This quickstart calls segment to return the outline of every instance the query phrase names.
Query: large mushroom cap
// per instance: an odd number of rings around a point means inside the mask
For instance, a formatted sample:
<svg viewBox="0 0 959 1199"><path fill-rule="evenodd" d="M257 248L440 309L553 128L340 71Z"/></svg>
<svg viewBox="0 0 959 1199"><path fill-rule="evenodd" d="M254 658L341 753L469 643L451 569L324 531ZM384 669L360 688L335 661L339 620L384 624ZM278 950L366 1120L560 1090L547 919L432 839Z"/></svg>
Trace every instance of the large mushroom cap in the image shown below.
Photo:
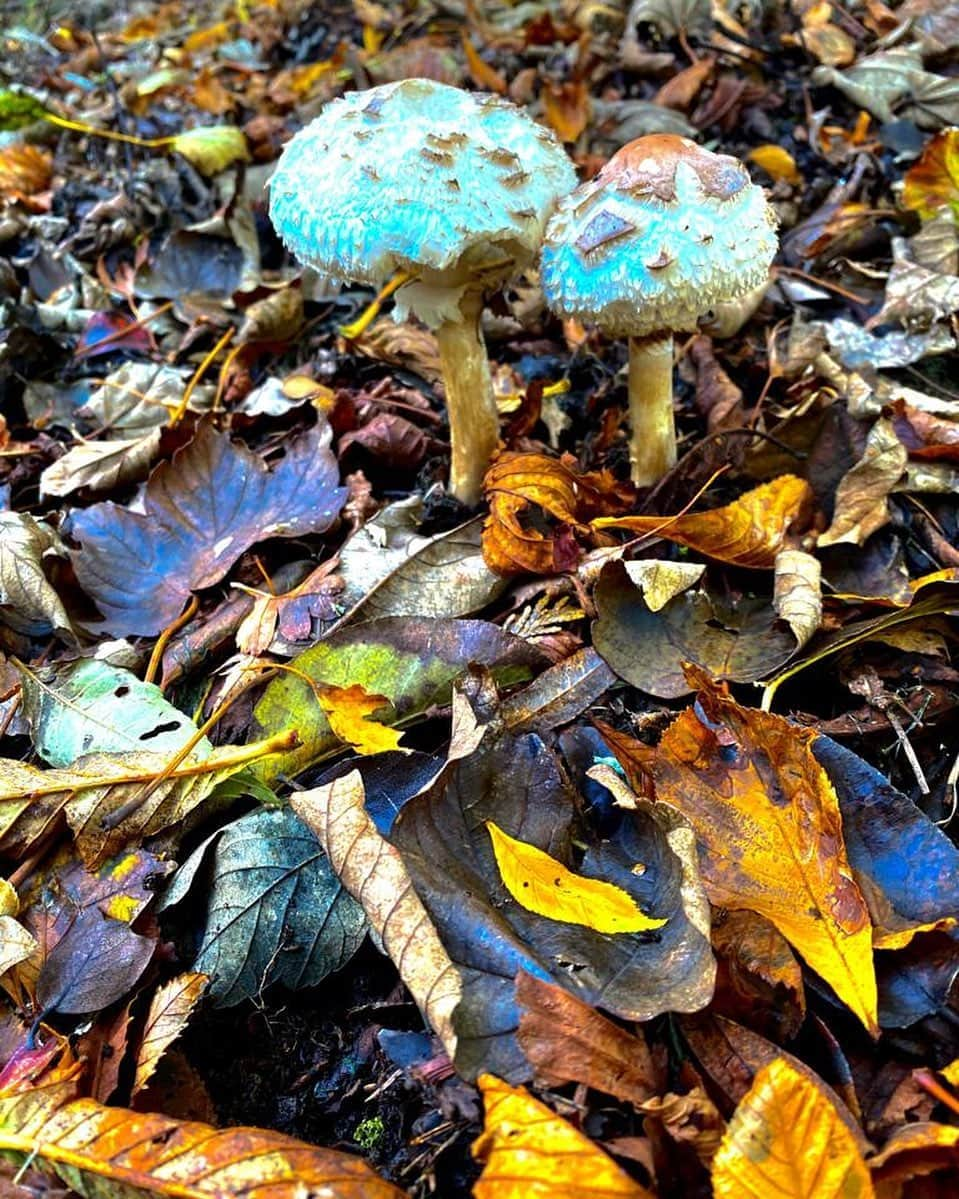
<svg viewBox="0 0 959 1199"><path fill-rule="evenodd" d="M557 198L575 186L575 172L566 154L551 133L509 102L424 79L407 79L336 99L287 145L271 181L270 213L278 233L296 257L327 275L378 285L399 269L416 274L429 286L456 287L479 275L486 286L494 287L536 257L546 220Z"/></svg>
<svg viewBox="0 0 959 1199"><path fill-rule="evenodd" d="M734 158L709 152L687 139L673 135L652 135L632 141L615 154L593 181L582 185L560 202L547 227L540 274L547 303L559 313L595 323L614 336L637 336L696 329L697 320L719 302L732 299L763 283L777 248L775 218L760 187L752 183L744 167Z"/></svg>

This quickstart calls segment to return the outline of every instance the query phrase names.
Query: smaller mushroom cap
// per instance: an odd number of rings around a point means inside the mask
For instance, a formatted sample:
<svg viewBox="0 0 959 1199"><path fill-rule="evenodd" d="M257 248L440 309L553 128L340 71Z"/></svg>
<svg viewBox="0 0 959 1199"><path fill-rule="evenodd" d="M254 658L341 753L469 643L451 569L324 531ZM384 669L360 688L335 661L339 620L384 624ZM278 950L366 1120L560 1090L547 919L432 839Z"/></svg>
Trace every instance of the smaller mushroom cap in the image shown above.
<svg viewBox="0 0 959 1199"><path fill-rule="evenodd" d="M350 94L334 101L287 145L270 183L270 213L278 234L297 258L327 275L379 286L399 269L418 275L420 283L404 286L396 296L400 307L411 307L432 324L444 314L436 309L438 289L456 289L479 280L490 290L531 262L538 251L547 218L558 198L576 185L574 167L554 136L519 108L497 97L475 94L427 79L409 79ZM459 299L456 290L439 303L449 309Z"/></svg>
<svg viewBox="0 0 959 1199"><path fill-rule="evenodd" d="M637 336L696 329L698 319L720 302L732 299L762 284L777 250L776 221L762 188L752 183L743 165L733 158L709 152L684 137L659 134L640 138L619 149L593 181L583 184L561 201L547 227L542 255L541 278L547 303L561 315L591 321L615 336Z"/></svg>

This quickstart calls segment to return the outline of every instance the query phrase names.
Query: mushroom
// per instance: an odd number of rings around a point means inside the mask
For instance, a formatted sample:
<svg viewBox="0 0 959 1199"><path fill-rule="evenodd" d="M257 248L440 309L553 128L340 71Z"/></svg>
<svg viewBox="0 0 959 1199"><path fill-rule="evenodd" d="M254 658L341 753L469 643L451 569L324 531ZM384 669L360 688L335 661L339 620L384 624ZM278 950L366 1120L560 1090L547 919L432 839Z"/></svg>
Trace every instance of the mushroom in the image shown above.
<svg viewBox="0 0 959 1199"><path fill-rule="evenodd" d="M631 425L630 450L632 481L638 486L651 486L676 463L676 441L672 403L673 333L696 330L698 322L717 304L740 296L764 283L777 248L776 221L762 188L752 183L743 165L729 156L715 154L678 135L654 134L623 145L595 178L562 199L547 226L541 264L541 279L546 302L558 314L591 322L611 335L629 337L628 393Z"/></svg>
<svg viewBox="0 0 959 1199"><path fill-rule="evenodd" d="M468 506L479 501L484 475L498 441L498 419L480 321L483 299L531 262L539 250L546 221L558 198L576 185L574 167L554 136L519 108L497 97L470 93L428 79L408 79L348 95L331 103L286 146L270 184L270 215L280 237L298 259L330 276L378 286L399 272L395 319L413 314L436 331L449 416L452 454L450 481L452 493Z"/></svg>

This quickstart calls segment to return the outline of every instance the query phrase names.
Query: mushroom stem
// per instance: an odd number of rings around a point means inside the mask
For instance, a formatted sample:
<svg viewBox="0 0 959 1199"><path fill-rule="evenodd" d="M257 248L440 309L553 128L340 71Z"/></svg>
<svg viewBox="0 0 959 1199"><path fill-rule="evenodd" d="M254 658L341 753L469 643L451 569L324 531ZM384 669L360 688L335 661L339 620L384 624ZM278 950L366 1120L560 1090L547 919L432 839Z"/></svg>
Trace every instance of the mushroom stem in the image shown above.
<svg viewBox="0 0 959 1199"><path fill-rule="evenodd" d="M672 400L673 392L673 338L671 333L646 337L630 338L628 382L629 408L631 426L630 443L631 479L638 488L652 486L677 463L677 450Z"/></svg>
<svg viewBox="0 0 959 1199"><path fill-rule="evenodd" d="M482 295L470 292L460 301L461 322L446 321L440 324L436 332L450 424L451 449L450 492L465 505L474 506L481 498L483 480L498 442L498 415L493 393L488 359L480 328Z"/></svg>

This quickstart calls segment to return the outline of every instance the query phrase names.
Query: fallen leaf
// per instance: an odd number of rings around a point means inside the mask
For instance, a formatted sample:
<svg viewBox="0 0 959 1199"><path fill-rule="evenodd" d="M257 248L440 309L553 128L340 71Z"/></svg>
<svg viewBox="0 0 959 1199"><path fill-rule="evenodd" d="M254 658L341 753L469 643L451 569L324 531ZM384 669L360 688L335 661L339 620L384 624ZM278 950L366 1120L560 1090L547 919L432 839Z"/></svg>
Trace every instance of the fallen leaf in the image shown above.
<svg viewBox="0 0 959 1199"><path fill-rule="evenodd" d="M660 88L655 97L655 103L682 111L687 110L705 83L712 75L716 60L714 56L707 54L673 76Z"/></svg>
<svg viewBox="0 0 959 1199"><path fill-rule="evenodd" d="M716 1009L736 1016L755 1027L769 1029L771 1035L786 1039L797 1036L806 1014L805 993L801 966L786 940L770 921L755 912L743 909L726 911L713 922L712 942L718 961Z"/></svg>
<svg viewBox="0 0 959 1199"><path fill-rule="evenodd" d="M61 497L83 488L99 492L143 480L159 454L161 433L157 428L142 436L131 440L82 441L41 473L40 481L40 495Z"/></svg>
<svg viewBox="0 0 959 1199"><path fill-rule="evenodd" d="M712 1182L715 1199L741 1199L745 1195L786 1195L804 1199L823 1199L827 1196L842 1196L846 1199L873 1199L873 1186L859 1144L848 1126L811 1074L802 1073L783 1058L778 1058L758 1072L752 1086L735 1113L713 1163Z"/></svg>
<svg viewBox="0 0 959 1199"><path fill-rule="evenodd" d="M49 187L52 176L52 156L37 146L27 143L12 142L0 149L0 195L16 199L35 195Z"/></svg>
<svg viewBox="0 0 959 1199"><path fill-rule="evenodd" d="M592 647L584 647L546 669L528 685L501 701L498 713L506 728L515 733L553 729L569 723L599 699L615 682L615 675Z"/></svg>
<svg viewBox="0 0 959 1199"><path fill-rule="evenodd" d="M889 408L889 418L896 436L906 449L910 458L942 460L959 464L959 423L938 417L911 406L900 398Z"/></svg>
<svg viewBox="0 0 959 1199"><path fill-rule="evenodd" d="M276 982L292 989L313 986L350 960L367 932L363 911L340 882L314 833L292 811L257 811L231 823L198 847L177 873L161 901L165 911L184 900L201 865L209 863L210 883L201 900L203 915L199 949L192 968L209 977L209 996L216 1006L227 1007L260 995L266 986Z"/></svg>
<svg viewBox="0 0 959 1199"><path fill-rule="evenodd" d="M798 650L795 634L780 621L770 602L758 597L728 596L701 588L680 593L657 612L652 612L644 595L629 579L626 565L614 562L604 567L594 594L598 617L592 627L594 647L618 676L649 694L674 699L691 691L682 663L694 662L717 678L738 682L753 682L780 668Z"/></svg>
<svg viewBox="0 0 959 1199"><path fill-rule="evenodd" d="M914 44L880 51L862 58L854 65L842 71L830 66L820 66L813 71L812 82L819 86L832 84L857 106L869 112L884 125L901 118L913 121L922 128L938 129L943 126L959 124L959 81L924 70L921 52Z"/></svg>
<svg viewBox="0 0 959 1199"><path fill-rule="evenodd" d="M820 627L822 619L821 565L818 559L802 550L784 549L777 556L774 567L774 588L773 605L777 614L792 630L798 648L804 647Z"/></svg>
<svg viewBox="0 0 959 1199"><path fill-rule="evenodd" d="M130 1099L143 1089L154 1073L160 1060L173 1042L180 1036L201 998L209 980L204 973L188 972L171 979L158 988L152 997L137 1050L134 1079Z"/></svg>
<svg viewBox="0 0 959 1199"><path fill-rule="evenodd" d="M590 538L589 520L597 515L624 509L626 502L621 486L606 472L580 474L565 460L534 453L502 453L485 476L484 488L491 508L483 532L483 555L491 570L505 576L521 573L549 574L572 569L578 561L581 551L572 534ZM559 524L545 536L536 526L534 515L537 507Z"/></svg>
<svg viewBox="0 0 959 1199"><path fill-rule="evenodd" d="M838 801L828 777L811 750L816 735L774 715L739 706L700 670L690 668L690 677L699 690L699 703L709 724L703 723L694 709L687 709L667 728L650 766L658 800L673 804L689 819L697 835L704 882L713 905L755 911L769 919L872 1033L878 1031L870 917L847 858Z"/></svg>
<svg viewBox="0 0 959 1199"><path fill-rule="evenodd" d="M19 899L15 888L5 879L0 878L0 975L29 957L37 948L36 939L15 919L19 913Z"/></svg>
<svg viewBox="0 0 959 1199"><path fill-rule="evenodd" d="M782 147L774 144L764 144L750 151L747 157L762 169L775 181L784 181L794 186L799 186L802 182L802 178L795 161L789 151Z"/></svg>
<svg viewBox="0 0 959 1199"><path fill-rule="evenodd" d="M492 667L501 685L526 679L535 667L544 665L542 656L525 642L484 621L429 619L390 617L340 629L292 661L295 673L283 672L270 683L253 713L264 733L296 728L301 748L263 763L263 778L280 772L292 776L343 745L333 732L318 699L316 686L348 687L357 684L374 693L384 695L392 706L396 720L406 720L425 711L432 705L448 702L453 681L472 664Z"/></svg>
<svg viewBox="0 0 959 1199"><path fill-rule="evenodd" d="M655 613L660 611L671 599L687 590L701 579L706 569L704 564L699 564L650 559L643 559L623 563L629 578L640 590L650 611Z"/></svg>
<svg viewBox="0 0 959 1199"><path fill-rule="evenodd" d="M330 449L330 427L319 425L291 443L280 463L270 472L255 454L204 422L191 443L157 468L147 482L140 511L107 502L76 512L72 531L81 548L71 554L79 581L105 617L97 629L119 635L157 633L179 615L193 591L209 587L220 580L243 552L260 539L324 531L334 521L347 495L337 484L338 470Z"/></svg>
<svg viewBox="0 0 959 1199"><path fill-rule="evenodd" d="M663 927L668 920L650 917L641 911L633 898L620 888L608 883L575 874L537 847L509 836L492 821L486 821L501 878L511 896L529 911L553 920L581 925L608 934L636 932Z"/></svg>
<svg viewBox="0 0 959 1199"><path fill-rule="evenodd" d="M595 528L619 528L638 534L647 534L678 543L706 556L735 565L755 569L769 569L773 567L776 555L783 546L790 526L800 520L811 504L812 492L807 482L794 476L784 475L745 494L727 506L705 512L669 517L652 516L602 517L591 522Z"/></svg>
<svg viewBox="0 0 959 1199"><path fill-rule="evenodd" d="M948 1188L954 1187L956 1172L959 1167L959 1127L929 1122L913 1122L894 1130L882 1149L867 1162L880 1195L887 1195L886 1188L935 1173L950 1168L952 1177L942 1180L941 1185Z"/></svg>
<svg viewBox="0 0 959 1199"><path fill-rule="evenodd" d="M52 1072L35 1087L7 1088L0 1092L0 1152L14 1154L17 1161L34 1158L54 1171L85 1199L111 1195L209 1196L213 1199L242 1192L254 1199L267 1194L277 1199L295 1199L305 1188L333 1199L401 1199L403 1192L377 1177L362 1160L336 1151L316 1147L272 1131L240 1127L218 1130L207 1125L102 1105L90 1099L74 1099L76 1069Z"/></svg>
<svg viewBox="0 0 959 1199"><path fill-rule="evenodd" d="M530 1196L545 1199L581 1199L584 1195L633 1199L653 1199L651 1193L628 1176L586 1136L530 1095L523 1087L513 1087L488 1073L479 1076L478 1084L483 1095L485 1110L484 1131L472 1146L473 1154L485 1167L472 1192L476 1199L526 1199Z"/></svg>
<svg viewBox="0 0 959 1199"><path fill-rule="evenodd" d="M360 683L342 687L326 684L318 689L317 700L327 719L333 733L361 754L369 754L399 749L399 741L402 734L375 720L369 719L373 714L389 705L389 700L383 695L368 693Z"/></svg>
<svg viewBox="0 0 959 1199"><path fill-rule="evenodd" d="M167 424L170 416L179 406L189 378L181 370L165 364L126 362L107 375L76 414L89 424L89 428L108 430L108 436L131 440L145 437L153 430ZM191 393L189 411L205 411L212 403L215 388L202 382Z"/></svg>
<svg viewBox="0 0 959 1199"><path fill-rule="evenodd" d="M66 557L67 552L59 537L49 525L24 513L0 512L0 620L18 631L32 635L41 635L53 630L73 636L70 618L58 594L47 578L43 568L46 557Z"/></svg>
<svg viewBox="0 0 959 1199"><path fill-rule="evenodd" d="M959 129L953 128L941 131L927 141L919 158L910 166L905 175L900 199L904 208L917 212L924 219L932 218L941 208L949 208L959 217Z"/></svg>
<svg viewBox="0 0 959 1199"><path fill-rule="evenodd" d="M891 421L881 418L870 431L862 457L841 479L836 489L833 519L828 529L818 537L817 546L822 547L848 543L861 545L889 520L888 496L905 472L908 455L906 448L898 439Z"/></svg>
<svg viewBox="0 0 959 1199"><path fill-rule="evenodd" d="M575 142L588 124L591 109L589 88L585 80L568 80L561 82L545 82L540 95L546 121L562 142L569 144Z"/></svg>
<svg viewBox="0 0 959 1199"><path fill-rule="evenodd" d="M463 994L459 974L446 952L412 884L400 854L378 831L364 808L366 793L361 773L354 771L315 789L298 792L291 801L294 811L313 831L324 848L338 877L364 910L369 921L418 1006L452 1058L456 1051L456 1034L451 1020Z"/></svg>
<svg viewBox="0 0 959 1199"><path fill-rule="evenodd" d="M111 1005L132 989L151 961L155 947L154 939L135 933L126 923L104 916L97 907L89 906L78 913L64 935L47 954L37 980L36 998L40 1013L82 1014L96 1012Z"/></svg>
<svg viewBox="0 0 959 1199"><path fill-rule="evenodd" d="M461 32L461 39L469 72L474 82L480 89L502 95L506 95L508 90L508 83L499 72L484 60L476 49L470 37L464 28Z"/></svg>
<svg viewBox="0 0 959 1199"><path fill-rule="evenodd" d="M248 161L249 155L246 139L242 130L236 127L227 125L198 127L175 135L170 146L184 157L205 176L212 176L239 161Z"/></svg>
<svg viewBox="0 0 959 1199"><path fill-rule="evenodd" d="M657 1093L658 1081L649 1050L641 1036L628 1032L564 989L522 971L517 976L516 995L520 1010L518 1041L526 1057L534 1067L537 1081L543 1085L555 1087L574 1081L605 1093L640 1110L643 1104Z"/></svg>
<svg viewBox="0 0 959 1199"><path fill-rule="evenodd" d="M904 239L893 237L892 242L892 266L886 281L885 298L881 309L866 323L867 330L895 320L906 328L924 327L934 321L948 321L959 308L959 277L927 268L912 260L909 248Z"/></svg>
<svg viewBox="0 0 959 1199"><path fill-rule="evenodd" d="M660 33L667 37L689 32L708 32L712 26L712 12L709 0L632 0L626 20L626 28L631 29L638 23L654 24Z"/></svg>

